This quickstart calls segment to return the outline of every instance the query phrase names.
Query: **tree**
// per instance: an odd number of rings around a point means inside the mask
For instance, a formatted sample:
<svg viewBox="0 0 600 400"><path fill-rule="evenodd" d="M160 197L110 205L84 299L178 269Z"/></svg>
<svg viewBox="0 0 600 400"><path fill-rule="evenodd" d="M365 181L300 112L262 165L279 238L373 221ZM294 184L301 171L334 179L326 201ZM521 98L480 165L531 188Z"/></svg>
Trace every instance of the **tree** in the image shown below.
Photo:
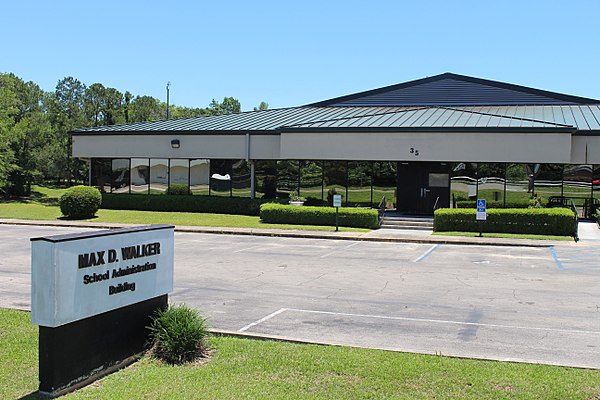
<svg viewBox="0 0 600 400"><path fill-rule="evenodd" d="M102 110L103 105L103 101L105 94L106 89L102 84L98 83L94 83L87 88L85 92L84 103L84 108L87 118L92 121L93 126L100 126L103 119Z"/></svg>
<svg viewBox="0 0 600 400"><path fill-rule="evenodd" d="M224 97L222 104L213 99L208 108L210 114L215 115L228 114L237 113L241 112L241 106L240 102L236 99L232 97Z"/></svg>
<svg viewBox="0 0 600 400"><path fill-rule="evenodd" d="M267 110L269 106L267 102L261 101L261 102L258 107L254 107L254 111L265 110Z"/></svg>
<svg viewBox="0 0 600 400"><path fill-rule="evenodd" d="M131 102L130 111L131 109L130 118L130 122L136 122L160 120L164 114L163 114L161 105L160 101L150 96L138 96Z"/></svg>

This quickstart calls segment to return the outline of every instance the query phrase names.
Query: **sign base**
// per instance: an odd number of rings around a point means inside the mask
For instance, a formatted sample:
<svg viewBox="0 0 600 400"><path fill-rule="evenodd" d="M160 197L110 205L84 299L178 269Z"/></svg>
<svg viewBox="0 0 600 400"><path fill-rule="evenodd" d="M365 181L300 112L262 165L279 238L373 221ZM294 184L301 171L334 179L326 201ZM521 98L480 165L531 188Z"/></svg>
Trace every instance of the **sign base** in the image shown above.
<svg viewBox="0 0 600 400"><path fill-rule="evenodd" d="M145 350L148 343L148 327L151 322L151 317L155 311L166 308L168 304L168 295L163 295L54 328L39 326L39 361L40 393L55 397L84 386L110 373L131 363Z"/></svg>

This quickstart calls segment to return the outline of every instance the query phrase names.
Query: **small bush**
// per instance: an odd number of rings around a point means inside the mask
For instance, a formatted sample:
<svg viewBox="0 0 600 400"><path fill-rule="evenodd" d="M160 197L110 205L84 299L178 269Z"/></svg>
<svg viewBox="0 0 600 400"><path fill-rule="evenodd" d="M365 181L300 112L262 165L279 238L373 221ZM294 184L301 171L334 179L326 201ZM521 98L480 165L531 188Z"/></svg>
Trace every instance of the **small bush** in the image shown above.
<svg viewBox="0 0 600 400"><path fill-rule="evenodd" d="M81 219L92 218L96 213L102 202L102 196L99 190L95 187L83 186L74 186L66 191L59 199L59 205L62 213L65 217L75 219Z"/></svg>
<svg viewBox="0 0 600 400"><path fill-rule="evenodd" d="M205 321L200 315L198 311L182 304L177 306L170 306L165 310L158 311L153 318L150 328L152 344L152 351L155 356L170 364L180 364L192 361L196 359L207 355L208 349L207 337L208 333Z"/></svg>
<svg viewBox="0 0 600 400"><path fill-rule="evenodd" d="M574 214L570 209L560 208L534 208L520 209L487 209L487 220L482 223L483 232L529 234L568 236L573 236L577 230L577 221ZM476 209L437 209L434 214L434 231L450 231L479 232L479 226L476 220Z"/></svg>
<svg viewBox="0 0 600 400"><path fill-rule="evenodd" d="M170 184L166 192L166 194L171 195L190 195L192 194L187 184Z"/></svg>
<svg viewBox="0 0 600 400"><path fill-rule="evenodd" d="M266 223L294 224L303 225L315 225L336 226L336 209L332 207L307 207L309 206L300 207L270 203L264 204L260 207L260 216L262 221ZM379 226L377 210L369 209L349 208L341 207L339 210L339 226L369 228L376 228Z"/></svg>

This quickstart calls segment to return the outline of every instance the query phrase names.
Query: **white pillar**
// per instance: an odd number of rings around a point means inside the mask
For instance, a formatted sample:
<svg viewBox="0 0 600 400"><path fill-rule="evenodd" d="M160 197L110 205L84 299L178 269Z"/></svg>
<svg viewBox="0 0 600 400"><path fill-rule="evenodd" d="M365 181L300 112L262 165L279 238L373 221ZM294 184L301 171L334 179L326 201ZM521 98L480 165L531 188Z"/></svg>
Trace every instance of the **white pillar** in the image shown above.
<svg viewBox="0 0 600 400"><path fill-rule="evenodd" d="M253 161L251 159L249 162L250 166L250 170L251 178L250 176L251 182L251 199L255 199L255 165Z"/></svg>

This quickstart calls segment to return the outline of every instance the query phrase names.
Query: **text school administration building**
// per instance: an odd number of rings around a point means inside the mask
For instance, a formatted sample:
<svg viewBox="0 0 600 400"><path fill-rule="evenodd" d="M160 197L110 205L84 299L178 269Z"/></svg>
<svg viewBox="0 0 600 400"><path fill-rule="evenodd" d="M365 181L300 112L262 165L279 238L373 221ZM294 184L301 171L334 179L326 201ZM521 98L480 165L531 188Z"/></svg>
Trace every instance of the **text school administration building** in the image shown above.
<svg viewBox="0 0 600 400"><path fill-rule="evenodd" d="M404 212L431 214L435 207L450 207L451 200L481 197L506 205L527 202L533 190L545 199L554 195L572 197L580 207L595 197L600 199L600 101L447 73L436 76L332 99L304 106L224 115L81 129L73 132L73 155L91 162L90 183L105 191L146 194L165 192L170 184L188 185L193 193L203 195L281 198L295 192L315 203L327 199L328 190L335 187L347 206L377 206L383 197Z"/></svg>

